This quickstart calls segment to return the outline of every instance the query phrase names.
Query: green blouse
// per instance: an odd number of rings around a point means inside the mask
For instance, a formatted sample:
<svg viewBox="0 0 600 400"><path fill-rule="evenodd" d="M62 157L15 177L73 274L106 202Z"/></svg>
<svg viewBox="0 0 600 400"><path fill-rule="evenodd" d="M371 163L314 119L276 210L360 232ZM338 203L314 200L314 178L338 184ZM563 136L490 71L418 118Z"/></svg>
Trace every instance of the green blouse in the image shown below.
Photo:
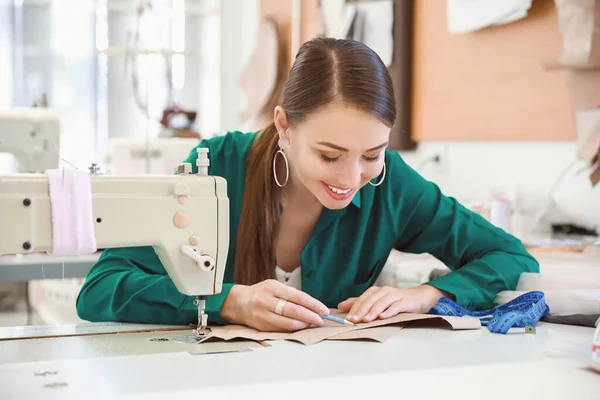
<svg viewBox="0 0 600 400"><path fill-rule="evenodd" d="M405 163L399 154L388 150L384 153L387 171L385 181L378 187L367 185L357 192L350 205L342 210L324 209L310 238L301 254L302 290L334 309L342 300L360 295L376 281L392 249L410 253L429 253L447 265L453 272L428 282L432 286L454 295L457 302L470 309L493 308L496 294L504 290L515 290L521 272L539 272L539 265L516 238L489 223L482 217L468 210L451 197L444 196L436 185L426 180ZM179 292L174 285L151 247L106 249L88 275L77 300L78 316L89 321L121 321L162 324L187 324L197 322L197 310L192 298ZM224 323L219 314L221 306L233 284L235 248L234 243L239 222L244 188L246 157L257 133L232 132L200 142L199 147L209 147L209 174L226 178L230 209L230 244L222 293L207 297L207 312L211 323ZM192 149L186 161L192 163L195 172L196 149Z"/></svg>

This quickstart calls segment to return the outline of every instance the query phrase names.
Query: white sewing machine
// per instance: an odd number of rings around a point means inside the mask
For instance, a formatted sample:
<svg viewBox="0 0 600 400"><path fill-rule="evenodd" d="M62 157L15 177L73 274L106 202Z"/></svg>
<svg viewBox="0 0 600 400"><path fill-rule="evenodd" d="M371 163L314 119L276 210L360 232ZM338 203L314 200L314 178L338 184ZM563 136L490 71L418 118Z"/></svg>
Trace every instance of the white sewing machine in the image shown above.
<svg viewBox="0 0 600 400"><path fill-rule="evenodd" d="M57 112L46 108L17 108L13 109L0 111L0 153L5 152L12 153L18 162L20 172L42 172L59 166L60 124Z"/></svg>
<svg viewBox="0 0 600 400"><path fill-rule="evenodd" d="M132 175L116 176L91 174L90 178L95 237L97 248L152 246L178 290L186 295L195 296L199 314L197 333L202 334L207 323L207 317L205 313L205 296L215 294L221 291L229 243L229 202L226 189L226 181L221 177L206 176L208 163L207 149L199 149L199 175L191 174L191 164L180 164L179 175ZM23 254L35 252L52 252L53 247L52 220L48 177L44 174L14 174L0 176L0 254Z"/></svg>

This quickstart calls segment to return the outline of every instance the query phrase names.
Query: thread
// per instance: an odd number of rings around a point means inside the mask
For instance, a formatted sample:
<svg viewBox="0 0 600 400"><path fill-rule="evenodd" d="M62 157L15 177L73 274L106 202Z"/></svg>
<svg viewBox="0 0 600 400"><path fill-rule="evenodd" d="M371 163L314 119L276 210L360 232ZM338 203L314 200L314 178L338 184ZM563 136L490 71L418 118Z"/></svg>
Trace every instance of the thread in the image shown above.
<svg viewBox="0 0 600 400"><path fill-rule="evenodd" d="M61 286L61 293L62 301L64 304L65 299L64 290L65 272L65 267L64 260L62 260L61 265L62 263L62 267Z"/></svg>
<svg viewBox="0 0 600 400"><path fill-rule="evenodd" d="M65 264L64 260L61 260L61 301L64 302L65 300L65 291L64 287L65 277ZM42 262L41 266L41 270L44 283L48 279L45 275L44 269L44 265Z"/></svg>
<svg viewBox="0 0 600 400"><path fill-rule="evenodd" d="M50 142L52 143L53 147L59 156L59 159L77 170L80 170L80 168L79 168L65 159L61 157L60 156L60 152L52 138L50 138Z"/></svg>

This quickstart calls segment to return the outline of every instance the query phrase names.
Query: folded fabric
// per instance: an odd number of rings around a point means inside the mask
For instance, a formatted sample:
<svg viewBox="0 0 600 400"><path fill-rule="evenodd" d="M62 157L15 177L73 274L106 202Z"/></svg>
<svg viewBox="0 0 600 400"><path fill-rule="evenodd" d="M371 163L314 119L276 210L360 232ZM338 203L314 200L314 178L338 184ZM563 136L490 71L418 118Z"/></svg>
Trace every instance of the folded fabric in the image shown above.
<svg viewBox="0 0 600 400"><path fill-rule="evenodd" d="M526 17L533 1L529 0L506 0L493 2L487 1L459 0L447 0L447 19L448 31L453 34L460 33L467 33L475 31L491 26L507 24Z"/></svg>
<svg viewBox="0 0 600 400"><path fill-rule="evenodd" d="M544 322L559 324L579 326L592 327L592 328L596 326L596 321L600 320L600 314L589 314L557 315L549 314L543 318Z"/></svg>
<svg viewBox="0 0 600 400"><path fill-rule="evenodd" d="M53 169L45 172L48 178L48 186L51 209L52 239L52 249L51 254L57 256L87 254L97 252L93 217L90 175L84 171L74 170L63 170Z"/></svg>

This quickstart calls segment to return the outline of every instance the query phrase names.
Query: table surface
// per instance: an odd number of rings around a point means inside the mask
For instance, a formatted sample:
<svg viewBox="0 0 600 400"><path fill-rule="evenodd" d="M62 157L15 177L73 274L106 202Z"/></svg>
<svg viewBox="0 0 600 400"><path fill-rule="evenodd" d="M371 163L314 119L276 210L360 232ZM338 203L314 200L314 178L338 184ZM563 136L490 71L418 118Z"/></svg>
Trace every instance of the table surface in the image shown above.
<svg viewBox="0 0 600 400"><path fill-rule="evenodd" d="M259 398L264 399L299 398L362 398L383 395L413 399L505 399L513 397L551 399L600 399L600 375L585 368L592 364L591 349L594 329L539 322L536 335L517 332L504 335L490 333L486 328L469 331L453 331L441 328L407 327L384 343L352 341L327 341L311 346L285 341L270 341L270 347L257 347L241 352L193 355L188 352L197 345L148 339L160 337L171 339L183 332L109 333L103 335L0 341L0 399L41 398L45 399L118 398L141 399L176 398ZM35 372L46 370L58 372L50 376L35 376ZM48 388L43 385L59 382L68 386ZM221 342L212 346L225 346Z"/></svg>
<svg viewBox="0 0 600 400"><path fill-rule="evenodd" d="M517 396L550 399L600 399L600 375L585 369L591 362L592 328L539 323L536 336L518 332L505 335L492 334L485 328L473 331L454 331L432 328L405 328L385 343L328 341L311 346L282 341L269 341L270 347L254 347L245 352L192 355L197 345L179 343L171 339L183 336L181 331L163 332L115 333L113 328L91 323L103 335L60 337L0 341L0 399L42 398L46 399L101 398L155 399L178 396L191 396L207 398L299 398L363 398L383 394L413 399L504 399ZM60 278L65 260L65 277L84 277L99 255L59 258L46 255L0 256L0 281L42 279L42 264L46 278ZM227 350L227 344L211 343L209 350ZM56 371L56 375L36 376L35 371ZM67 383L66 387L44 387L53 383ZM571 268L574 255L567 255ZM556 255L551 260L566 261ZM156 338L170 339L166 341L152 341Z"/></svg>
<svg viewBox="0 0 600 400"><path fill-rule="evenodd" d="M0 282L18 282L41 279L81 278L86 277L89 271L97 261L100 256L101 251L93 254L72 256L57 257L42 253L19 255L8 255L0 256Z"/></svg>

